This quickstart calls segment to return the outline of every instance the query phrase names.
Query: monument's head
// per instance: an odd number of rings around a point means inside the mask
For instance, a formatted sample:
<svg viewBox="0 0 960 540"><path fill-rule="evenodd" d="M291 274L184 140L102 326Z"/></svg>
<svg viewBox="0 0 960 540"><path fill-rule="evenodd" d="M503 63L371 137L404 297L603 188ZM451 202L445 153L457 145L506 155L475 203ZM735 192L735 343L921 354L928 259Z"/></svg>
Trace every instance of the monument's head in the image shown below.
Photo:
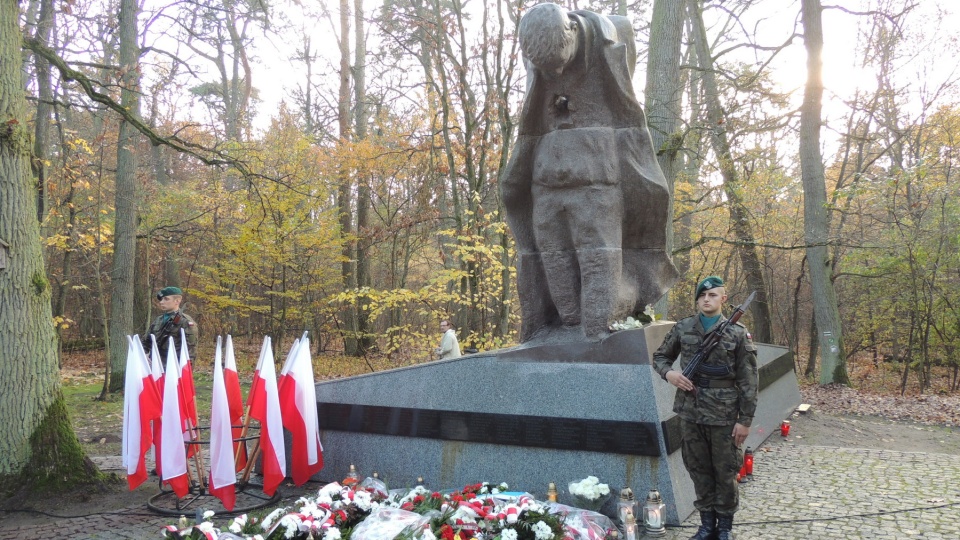
<svg viewBox="0 0 960 540"><path fill-rule="evenodd" d="M560 73L573 60L577 52L578 24L575 19L571 18L566 10L554 3L543 3L533 7L522 17L519 27L519 35L520 45L525 57L542 71Z"/></svg>

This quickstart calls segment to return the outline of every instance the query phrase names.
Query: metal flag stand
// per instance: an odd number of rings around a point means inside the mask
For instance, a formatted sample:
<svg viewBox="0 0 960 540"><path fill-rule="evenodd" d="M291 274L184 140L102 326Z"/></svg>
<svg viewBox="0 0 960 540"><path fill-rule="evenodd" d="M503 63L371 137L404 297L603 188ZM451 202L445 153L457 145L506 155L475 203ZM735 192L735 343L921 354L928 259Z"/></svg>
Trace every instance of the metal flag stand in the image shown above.
<svg viewBox="0 0 960 540"><path fill-rule="evenodd" d="M159 481L161 491L148 499L147 506L151 511L164 515L181 516L188 510L214 510L218 515L244 513L277 503L280 499L279 489L271 497L263 493L263 486L249 481L251 470L259 454L259 433L251 436L248 432L250 428L248 423L243 426L243 432L240 437L234 438L234 442L238 444L238 457L241 450L246 448L246 440L257 440L254 452L250 456L245 467L239 473L239 478L236 485L236 507L231 511L226 510L219 499L209 493L203 465L202 448L210 445L209 440L201 440L198 432L209 431L209 427L198 427L190 431L195 434L193 439L184 443L188 446L197 446L197 451L194 457L194 467L192 471L188 461L187 473L190 481L190 490L188 495L182 498L178 497L172 489L165 489L162 480ZM251 428L258 431L260 428Z"/></svg>

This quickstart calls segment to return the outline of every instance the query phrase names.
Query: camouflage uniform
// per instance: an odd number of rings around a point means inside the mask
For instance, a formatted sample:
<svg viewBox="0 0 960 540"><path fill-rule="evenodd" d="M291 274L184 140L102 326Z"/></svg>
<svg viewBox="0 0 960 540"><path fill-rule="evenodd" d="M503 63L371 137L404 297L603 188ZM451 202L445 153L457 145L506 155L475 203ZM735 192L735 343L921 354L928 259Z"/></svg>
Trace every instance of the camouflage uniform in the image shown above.
<svg viewBox="0 0 960 540"><path fill-rule="evenodd" d="M157 317L151 325L148 332L142 339L144 350L149 354L151 350L150 334L156 336L161 362L165 362L169 342L168 338L172 336L176 347L175 352L179 353L181 346L180 329L184 330L189 351L194 351L197 343L198 328L193 318L178 310L173 312L163 314ZM175 319L179 314L179 320ZM168 324L172 320L176 321Z"/></svg>
<svg viewBox="0 0 960 540"><path fill-rule="evenodd" d="M737 510L739 502L736 475L742 464L742 455L731 435L735 423L750 427L757 406L758 378L756 348L747 329L738 322L726 329L719 343L704 362L712 366L727 366L730 376L711 378L700 375L697 383L698 394L677 390L673 411L681 417L682 449L683 462L693 481L697 496L695 507L700 511L714 511L718 514L731 515ZM664 379L677 357L681 356L680 371L695 354L706 335L698 315L679 320L653 355L654 368ZM719 325L726 319L722 316L714 325Z"/></svg>

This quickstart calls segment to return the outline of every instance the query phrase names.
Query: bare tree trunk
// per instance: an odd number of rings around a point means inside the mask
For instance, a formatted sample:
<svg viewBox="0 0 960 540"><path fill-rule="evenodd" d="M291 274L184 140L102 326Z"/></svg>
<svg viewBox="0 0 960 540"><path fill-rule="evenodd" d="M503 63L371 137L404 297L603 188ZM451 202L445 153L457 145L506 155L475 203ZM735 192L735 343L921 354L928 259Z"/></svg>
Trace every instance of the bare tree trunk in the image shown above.
<svg viewBox="0 0 960 540"><path fill-rule="evenodd" d="M807 258L809 262L814 314L817 322L819 347L822 360L820 379L821 384L835 383L849 384L836 293L831 279L828 255L828 222L823 162L820 151L821 102L823 93L822 70L822 58L823 38L820 0L802 0L802 17L804 28L804 41L807 52L807 78L800 120L800 158L804 197L804 230Z"/></svg>
<svg viewBox="0 0 960 540"><path fill-rule="evenodd" d="M137 164L136 143L139 138L137 129L124 120L120 122L118 138L116 184L115 193L115 227L111 287L110 338L110 354L111 374L108 392L115 392L123 389L126 358L126 336L133 333L133 305L137 218L137 191L136 174ZM134 115L139 115L139 55L137 21L139 7L136 0L121 0L119 18L121 81L121 104Z"/></svg>
<svg viewBox="0 0 960 540"><path fill-rule="evenodd" d="M349 35L350 31L350 0L340 0L340 35L339 39L340 53L340 82L338 98L338 115L339 133L341 144L351 141L352 121L350 87L351 73ZM355 257L352 221L352 172L341 167L337 200L339 216L343 261L341 267L341 276L344 289L348 290L357 288L357 281L354 269ZM359 346L357 338L357 310L352 306L344 306L342 316L345 355L354 356L359 355Z"/></svg>
<svg viewBox="0 0 960 540"><path fill-rule="evenodd" d="M751 306L753 335L758 342L772 343L772 325L762 267L757 253L749 213L744 203L737 173L726 131L726 121L719 96L714 63L709 50L706 33L698 0L688 0L689 12L695 34L693 38L696 47L703 84L710 140L718 160L730 214L731 225L737 241L737 249L748 288L757 293L755 302Z"/></svg>
<svg viewBox="0 0 960 540"><path fill-rule="evenodd" d="M38 55L34 55L35 62L38 94L35 122L34 158L32 162L33 170L37 185L37 220L42 223L46 210L46 162L48 158L50 125L53 97L50 66L48 61ZM52 0L41 0L38 17L35 38L42 46L49 46L50 35L54 24L55 13Z"/></svg>
<svg viewBox="0 0 960 540"><path fill-rule="evenodd" d="M679 131L682 89L680 74L681 41L683 36L684 4L675 0L655 0L653 8L645 90L645 106L647 114L647 122L658 161L666 180L670 198L666 226L666 249L668 254L673 253L674 239L674 209L673 200L675 179L683 164L679 150L683 143L683 137ZM656 311L666 313L669 308L669 295L665 295L658 303Z"/></svg>
<svg viewBox="0 0 960 540"><path fill-rule="evenodd" d="M364 21L363 0L354 0L354 29L355 43L353 76L354 82L355 122L354 140L359 141L367 138L367 124L369 116L365 82L366 66L366 39ZM371 287L370 262L370 221L369 217L371 201L370 178L357 176L357 214L356 275L357 287ZM357 353L364 356L372 349L376 342L370 327L368 301L364 299L358 302L357 317Z"/></svg>
<svg viewBox="0 0 960 540"><path fill-rule="evenodd" d="M20 485L31 485L41 482L52 488L69 483L97 478L98 473L83 453L66 413L59 381L56 338L52 324L51 291L45 273L39 224L37 220L37 197L32 182L30 158L31 150L28 116L20 59L22 36L19 26L18 1L2 0L0 4L0 118L7 119L0 130L0 241L0 250L4 250L5 267L0 269L0 418L0 477L20 477Z"/></svg>

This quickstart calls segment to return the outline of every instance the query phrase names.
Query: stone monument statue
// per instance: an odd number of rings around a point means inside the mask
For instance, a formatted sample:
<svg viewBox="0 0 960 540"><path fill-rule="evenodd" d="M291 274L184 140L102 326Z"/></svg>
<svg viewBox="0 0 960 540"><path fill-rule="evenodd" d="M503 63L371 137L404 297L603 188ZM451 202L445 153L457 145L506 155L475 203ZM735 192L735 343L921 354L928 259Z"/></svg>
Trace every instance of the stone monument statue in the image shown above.
<svg viewBox="0 0 960 540"><path fill-rule="evenodd" d="M631 81L636 61L634 33L628 18L585 11L568 12L556 4L544 3L532 7L520 20L519 37L527 72L527 88L514 151L500 184L507 219L518 245L517 284L522 314L521 342L594 340L605 336L610 322L643 310L645 306L658 300L677 279L677 272L665 251L669 191L655 156L643 111L635 96Z"/></svg>

